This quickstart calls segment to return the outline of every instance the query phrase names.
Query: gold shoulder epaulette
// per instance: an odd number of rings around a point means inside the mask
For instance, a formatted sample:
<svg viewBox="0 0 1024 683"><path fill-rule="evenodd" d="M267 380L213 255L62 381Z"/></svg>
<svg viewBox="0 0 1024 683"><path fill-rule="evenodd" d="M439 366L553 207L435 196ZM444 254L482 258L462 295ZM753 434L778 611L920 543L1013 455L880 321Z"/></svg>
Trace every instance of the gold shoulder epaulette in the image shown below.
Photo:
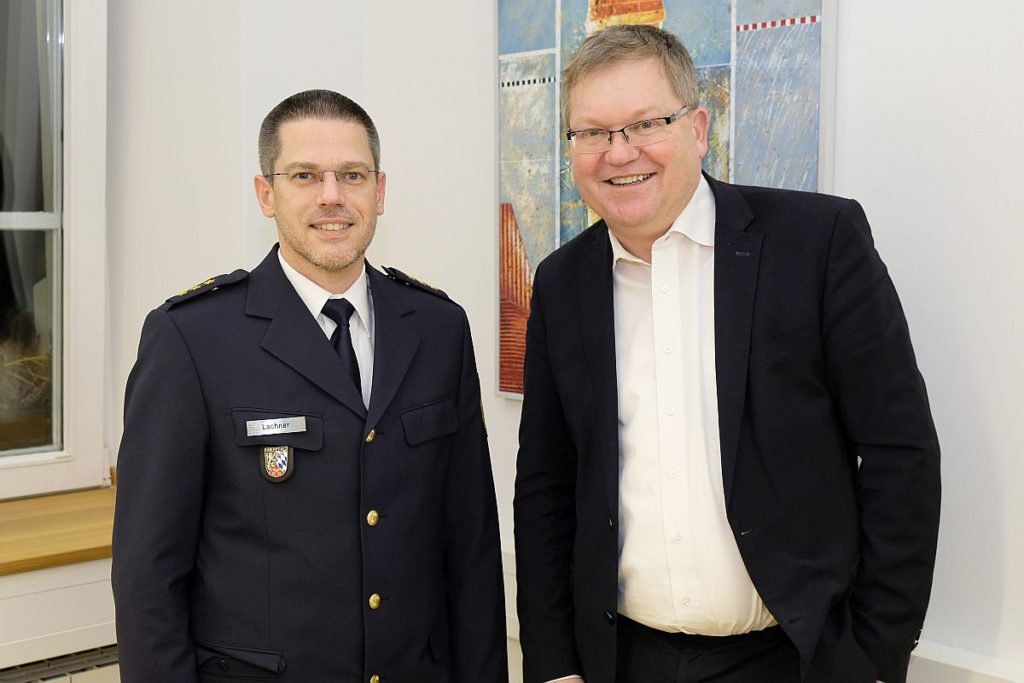
<svg viewBox="0 0 1024 683"><path fill-rule="evenodd" d="M249 274L247 270L239 269L229 274L225 274L210 278L202 282L182 291L166 300L168 304L173 305L189 300L199 295L216 289L223 286L236 283L246 278Z"/></svg>
<svg viewBox="0 0 1024 683"><path fill-rule="evenodd" d="M430 285L395 268L391 267L382 268L389 278L403 285L413 287L448 301L451 301L447 294L443 291Z"/></svg>

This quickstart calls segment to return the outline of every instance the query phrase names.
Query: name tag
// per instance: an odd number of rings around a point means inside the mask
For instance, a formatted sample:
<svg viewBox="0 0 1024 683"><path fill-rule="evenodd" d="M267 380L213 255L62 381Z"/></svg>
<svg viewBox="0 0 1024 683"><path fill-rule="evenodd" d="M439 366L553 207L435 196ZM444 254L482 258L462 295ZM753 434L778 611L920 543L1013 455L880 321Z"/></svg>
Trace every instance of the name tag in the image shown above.
<svg viewBox="0 0 1024 683"><path fill-rule="evenodd" d="M306 420L305 416L296 416L294 417L283 417L260 420L246 421L246 430L247 436L256 436L306 432Z"/></svg>

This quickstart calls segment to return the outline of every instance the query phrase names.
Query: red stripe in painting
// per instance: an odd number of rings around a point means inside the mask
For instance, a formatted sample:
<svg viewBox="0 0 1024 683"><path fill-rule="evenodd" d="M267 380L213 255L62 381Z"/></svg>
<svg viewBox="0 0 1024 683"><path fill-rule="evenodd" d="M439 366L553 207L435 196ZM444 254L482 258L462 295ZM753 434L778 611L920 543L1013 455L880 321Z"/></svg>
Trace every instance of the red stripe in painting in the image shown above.
<svg viewBox="0 0 1024 683"><path fill-rule="evenodd" d="M757 23L750 23L735 26L736 32L743 32L761 29L774 28L786 26L794 26L798 24L817 23L820 18L819 14L818 15L807 16L787 18L778 20L764 21Z"/></svg>

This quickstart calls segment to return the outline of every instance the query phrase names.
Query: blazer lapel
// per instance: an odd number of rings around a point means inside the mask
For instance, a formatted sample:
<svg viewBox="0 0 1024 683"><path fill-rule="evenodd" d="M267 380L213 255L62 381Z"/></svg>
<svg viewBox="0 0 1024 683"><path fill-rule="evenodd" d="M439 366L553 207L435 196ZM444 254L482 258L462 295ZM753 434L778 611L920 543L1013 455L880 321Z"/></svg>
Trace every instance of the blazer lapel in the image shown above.
<svg viewBox="0 0 1024 683"><path fill-rule="evenodd" d="M730 501L747 381L749 347L762 235L744 232L755 217L749 206L735 187L716 182L708 176L716 206L714 312L719 425L724 490L727 508Z"/></svg>
<svg viewBox="0 0 1024 683"><path fill-rule="evenodd" d="M583 246L575 272L579 273L576 292L583 351L588 369L587 375L592 383L591 395L596 404L597 447L605 470L606 491L610 513L617 516L619 465L617 378L616 371L612 268L612 253L606 226L602 220L590 232L589 243Z"/></svg>
<svg viewBox="0 0 1024 683"><path fill-rule="evenodd" d="M338 357L326 336L282 271L275 246L264 260L251 274L246 310L248 315L270 319L261 347L338 400L362 418L366 418L366 410L358 390L344 374Z"/></svg>
<svg viewBox="0 0 1024 683"><path fill-rule="evenodd" d="M397 289L384 275L367 264L367 271L370 276L370 289L374 314L374 369L367 426L372 427L377 424L393 400L409 368L420 342L419 336L405 318L413 314L415 309L400 297L394 295Z"/></svg>

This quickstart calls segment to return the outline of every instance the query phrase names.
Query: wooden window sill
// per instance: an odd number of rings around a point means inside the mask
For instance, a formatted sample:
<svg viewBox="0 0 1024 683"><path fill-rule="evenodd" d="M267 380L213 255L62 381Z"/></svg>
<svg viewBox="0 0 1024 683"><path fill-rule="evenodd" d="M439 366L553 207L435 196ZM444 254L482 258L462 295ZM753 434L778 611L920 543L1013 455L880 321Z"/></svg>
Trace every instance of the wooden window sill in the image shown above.
<svg viewBox="0 0 1024 683"><path fill-rule="evenodd" d="M0 576L60 566L110 557L115 495L116 488L110 487L75 492L0 502Z"/></svg>

